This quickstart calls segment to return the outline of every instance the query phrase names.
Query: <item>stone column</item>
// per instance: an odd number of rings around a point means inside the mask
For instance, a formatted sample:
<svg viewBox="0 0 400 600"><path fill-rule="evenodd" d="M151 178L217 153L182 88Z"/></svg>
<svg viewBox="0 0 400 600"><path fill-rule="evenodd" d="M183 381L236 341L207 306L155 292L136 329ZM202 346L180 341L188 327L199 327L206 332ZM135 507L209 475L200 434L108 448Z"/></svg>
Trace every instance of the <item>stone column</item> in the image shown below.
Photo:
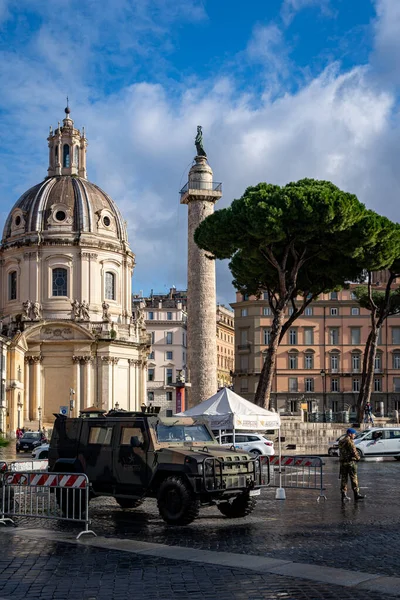
<svg viewBox="0 0 400 600"><path fill-rule="evenodd" d="M44 416L44 408L41 401L42 399L42 382L41 365L43 358L42 356L33 356L32 359L34 367L34 390L33 397L32 416L34 421L39 420L38 408L41 407L42 411L42 421Z"/></svg>
<svg viewBox="0 0 400 600"><path fill-rule="evenodd" d="M83 362L85 366L85 396L84 403L86 408L92 405L92 380L91 376L92 362L93 360L91 356L83 356Z"/></svg>
<svg viewBox="0 0 400 600"><path fill-rule="evenodd" d="M140 386L141 382L140 377L140 370L141 370L140 366L141 362L140 360L136 360L135 363L135 388L136 392L135 399L136 410L140 410L140 407L142 403L142 399L140 395Z"/></svg>
<svg viewBox="0 0 400 600"><path fill-rule="evenodd" d="M30 366L32 361L30 356L26 356L24 360L25 360L24 386L25 397L24 398L24 422L30 421Z"/></svg>
<svg viewBox="0 0 400 600"><path fill-rule="evenodd" d="M137 410L136 397L136 391L135 368L135 359L128 359L129 369L129 377L128 400L128 410L133 411Z"/></svg>
<svg viewBox="0 0 400 600"><path fill-rule="evenodd" d="M74 416L78 416L80 410L81 410L85 407L83 402L83 398L81 398L81 365L82 357L73 355L72 359L74 364L74 373L75 407L73 413Z"/></svg>
<svg viewBox="0 0 400 600"><path fill-rule="evenodd" d="M101 378L102 386L102 404L101 408L105 410L110 410L112 407L111 401L112 399L112 357L108 356L101 357L102 363L102 374Z"/></svg>
<svg viewBox="0 0 400 600"><path fill-rule="evenodd" d="M213 173L204 156L195 156L195 164L190 170L188 184L181 193L181 203L188 205L188 295L187 306L188 312L187 335L187 349L189 373L189 379L191 383L190 396L190 404L195 405L205 400L217 392L217 356L216 333L216 303L215 262L207 257L207 253L199 248L194 240L195 230L206 217L214 212L214 204L222 196L221 185L213 183Z"/></svg>

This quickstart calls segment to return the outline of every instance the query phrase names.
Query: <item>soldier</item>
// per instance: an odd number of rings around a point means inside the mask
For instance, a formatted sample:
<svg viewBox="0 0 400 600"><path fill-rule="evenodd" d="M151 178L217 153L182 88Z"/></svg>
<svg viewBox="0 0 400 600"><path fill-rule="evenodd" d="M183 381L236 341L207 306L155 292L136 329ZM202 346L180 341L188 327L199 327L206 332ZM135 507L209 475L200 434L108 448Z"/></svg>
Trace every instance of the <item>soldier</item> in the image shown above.
<svg viewBox="0 0 400 600"><path fill-rule="evenodd" d="M360 459L353 441L357 433L356 429L350 428L346 431L346 435L339 443L340 466L341 488L341 494L342 502L350 499L347 495L347 484L349 476L354 495L355 501L363 500L364 496L360 495L357 474L357 463Z"/></svg>

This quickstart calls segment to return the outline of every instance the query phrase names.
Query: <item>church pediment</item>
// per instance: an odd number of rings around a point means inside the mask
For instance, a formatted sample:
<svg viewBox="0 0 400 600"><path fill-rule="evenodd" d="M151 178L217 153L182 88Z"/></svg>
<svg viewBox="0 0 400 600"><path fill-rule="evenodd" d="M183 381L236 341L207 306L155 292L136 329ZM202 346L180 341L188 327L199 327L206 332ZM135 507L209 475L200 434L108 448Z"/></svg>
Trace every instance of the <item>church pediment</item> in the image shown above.
<svg viewBox="0 0 400 600"><path fill-rule="evenodd" d="M61 341L59 342L70 340L94 340L94 336L86 329L74 323L66 323L55 322L51 323L41 324L31 327L25 332L25 336L29 343L36 341Z"/></svg>

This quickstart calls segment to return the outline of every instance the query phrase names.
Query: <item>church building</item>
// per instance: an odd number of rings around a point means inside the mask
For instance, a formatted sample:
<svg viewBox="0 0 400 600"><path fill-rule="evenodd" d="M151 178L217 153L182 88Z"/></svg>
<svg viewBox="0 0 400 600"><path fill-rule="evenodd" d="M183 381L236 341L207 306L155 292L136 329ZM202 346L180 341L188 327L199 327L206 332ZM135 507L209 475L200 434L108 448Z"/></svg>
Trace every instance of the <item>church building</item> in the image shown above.
<svg viewBox="0 0 400 600"><path fill-rule="evenodd" d="M132 314L132 276L136 259L128 243L126 225L116 204L102 189L87 180L86 167L87 140L84 131L76 129L67 106L63 122L48 136L49 162L47 177L24 193L15 204L6 220L0 248L0 328L2 353L2 389L0 411L0 431L11 436L19 425L34 429L43 425L51 426L54 420L53 414L65 407L76 417L81 409L93 406L107 410L114 407L138 411L146 399L147 359L150 348L150 339L145 326L144 311L140 307Z"/></svg>

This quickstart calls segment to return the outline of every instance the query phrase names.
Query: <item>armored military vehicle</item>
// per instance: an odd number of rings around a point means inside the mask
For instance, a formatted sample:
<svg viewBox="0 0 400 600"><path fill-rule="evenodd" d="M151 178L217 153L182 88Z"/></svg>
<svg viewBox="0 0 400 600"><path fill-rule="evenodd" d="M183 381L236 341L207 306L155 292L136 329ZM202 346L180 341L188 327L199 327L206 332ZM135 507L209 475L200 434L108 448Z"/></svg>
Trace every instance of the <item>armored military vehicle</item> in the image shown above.
<svg viewBox="0 0 400 600"><path fill-rule="evenodd" d="M181 417L161 417L157 414L114 410L105 415L100 411L74 419L57 414L49 449L49 471L85 473L90 481L92 497L112 495L123 509L137 508L147 498L156 498L160 515L170 525L188 525L198 516L200 506L216 504L222 515L231 518L244 517L252 512L256 503L256 497L260 494L261 476L260 459L238 449L219 446L205 420L197 418Z"/></svg>

